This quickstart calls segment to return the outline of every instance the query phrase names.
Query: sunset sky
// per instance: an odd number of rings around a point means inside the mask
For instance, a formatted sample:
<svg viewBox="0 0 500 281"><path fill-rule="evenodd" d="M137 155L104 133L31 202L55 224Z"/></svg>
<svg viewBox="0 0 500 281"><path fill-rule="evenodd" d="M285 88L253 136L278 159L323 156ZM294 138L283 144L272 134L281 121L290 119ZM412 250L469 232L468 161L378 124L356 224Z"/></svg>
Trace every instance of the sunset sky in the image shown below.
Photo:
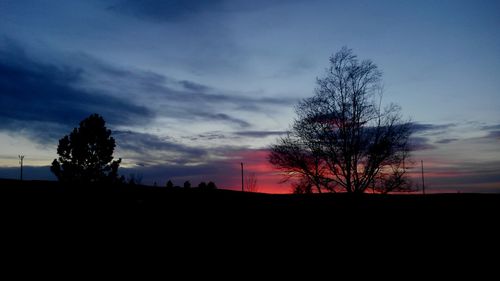
<svg viewBox="0 0 500 281"><path fill-rule="evenodd" d="M40 1L0 0L0 178L17 178L19 174L18 154L25 154L25 179L55 179L47 168L56 156L57 141L91 113L98 113L104 117L117 142L115 157L124 158L119 172L126 176L132 173L142 176L142 183L164 185L169 178L178 185L189 179L194 186L201 181L215 181L220 188L240 189L240 162L245 162L246 173L255 173L260 191L281 193L290 192L290 184L279 184L280 177L266 161L268 146L287 130L294 117L293 107L299 100L313 95L316 78L323 75L329 56L345 45L361 58L373 60L383 72L384 101L399 103L404 115L415 123L412 140L416 149L412 157L416 166L422 159L425 163L427 190L437 192L500 192L500 1L319 1L214 0L210 1L54 0ZM421 180L415 176L415 185Z"/></svg>

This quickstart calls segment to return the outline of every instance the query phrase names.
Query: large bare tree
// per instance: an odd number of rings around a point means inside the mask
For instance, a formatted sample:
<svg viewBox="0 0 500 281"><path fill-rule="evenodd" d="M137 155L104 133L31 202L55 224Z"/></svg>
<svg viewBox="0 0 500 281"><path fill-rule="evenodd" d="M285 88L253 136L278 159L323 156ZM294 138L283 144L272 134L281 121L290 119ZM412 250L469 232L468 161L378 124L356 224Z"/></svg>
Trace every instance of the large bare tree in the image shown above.
<svg viewBox="0 0 500 281"><path fill-rule="evenodd" d="M392 104L382 107L381 73L371 60L359 60L352 50L345 47L330 57L330 65L324 77L318 78L314 96L302 100L295 108L297 116L287 136L280 138L276 144L272 145L268 161L284 173L283 181L294 181L294 190L299 193L320 192L337 192L362 193L370 189L382 193L405 190L409 186L405 174L406 170L405 163L409 154L408 140L411 133L411 123L402 119L399 106Z"/></svg>

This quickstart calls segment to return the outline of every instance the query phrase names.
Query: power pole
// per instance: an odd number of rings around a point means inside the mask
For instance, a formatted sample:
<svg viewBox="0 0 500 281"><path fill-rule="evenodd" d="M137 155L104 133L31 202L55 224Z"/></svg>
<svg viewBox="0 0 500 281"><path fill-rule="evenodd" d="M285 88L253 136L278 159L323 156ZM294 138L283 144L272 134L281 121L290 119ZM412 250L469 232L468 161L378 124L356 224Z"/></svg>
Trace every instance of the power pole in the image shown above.
<svg viewBox="0 0 500 281"><path fill-rule="evenodd" d="M243 168L243 164L241 161L240 165L241 163L241 180L242 192L244 192L244 175Z"/></svg>
<svg viewBox="0 0 500 281"><path fill-rule="evenodd" d="M423 160L421 160L421 169L422 183L422 187L423 193L425 196L425 188L424 175Z"/></svg>
<svg viewBox="0 0 500 281"><path fill-rule="evenodd" d="M23 178L23 160L25 156L23 155L18 155L20 166L20 179L22 182Z"/></svg>

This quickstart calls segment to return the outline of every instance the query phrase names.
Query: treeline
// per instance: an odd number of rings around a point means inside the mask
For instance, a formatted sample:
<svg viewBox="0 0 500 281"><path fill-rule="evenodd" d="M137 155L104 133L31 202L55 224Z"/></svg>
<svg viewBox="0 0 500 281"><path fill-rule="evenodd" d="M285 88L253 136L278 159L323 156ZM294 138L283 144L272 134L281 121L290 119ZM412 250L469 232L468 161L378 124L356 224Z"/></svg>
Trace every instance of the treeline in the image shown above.
<svg viewBox="0 0 500 281"><path fill-rule="evenodd" d="M172 180L168 180L164 186L168 189L188 189L195 188L209 190L213 190L218 189L217 185L212 181L210 181L207 183L204 181L200 182L197 186L193 186L189 180L184 182L181 187L180 185L175 185ZM140 176L136 176L135 174L131 174L126 180L122 177L121 178L121 183L124 183L130 185L141 185L142 177ZM159 185L155 182L154 182L153 186L157 186Z"/></svg>

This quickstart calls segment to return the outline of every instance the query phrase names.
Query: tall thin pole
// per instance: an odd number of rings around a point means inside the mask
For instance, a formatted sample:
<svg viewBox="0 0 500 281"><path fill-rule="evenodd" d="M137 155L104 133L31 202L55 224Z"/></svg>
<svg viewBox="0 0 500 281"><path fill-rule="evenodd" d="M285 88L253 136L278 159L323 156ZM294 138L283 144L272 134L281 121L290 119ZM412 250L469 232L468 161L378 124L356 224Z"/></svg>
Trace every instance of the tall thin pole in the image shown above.
<svg viewBox="0 0 500 281"><path fill-rule="evenodd" d="M425 188L424 175L423 160L421 160L421 165L422 181L422 186L423 194L425 194Z"/></svg>
<svg viewBox="0 0 500 281"><path fill-rule="evenodd" d="M23 155L18 155L20 166L20 179L22 182L23 178L23 160L25 156Z"/></svg>
<svg viewBox="0 0 500 281"><path fill-rule="evenodd" d="M243 168L243 164L241 161L241 180L242 192L244 192L244 175Z"/></svg>

